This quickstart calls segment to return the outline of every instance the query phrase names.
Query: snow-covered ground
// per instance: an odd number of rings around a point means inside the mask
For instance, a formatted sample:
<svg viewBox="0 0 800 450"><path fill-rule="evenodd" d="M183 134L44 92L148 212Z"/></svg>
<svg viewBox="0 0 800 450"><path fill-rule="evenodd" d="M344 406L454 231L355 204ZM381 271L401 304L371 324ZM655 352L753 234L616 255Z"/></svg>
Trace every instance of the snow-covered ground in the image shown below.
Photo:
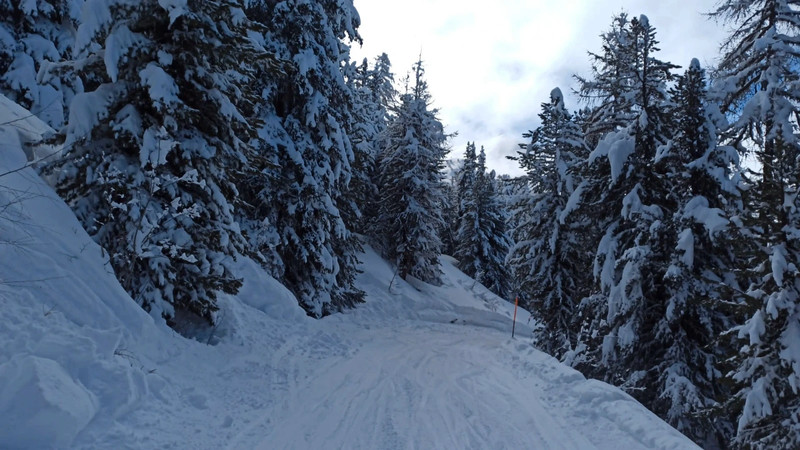
<svg viewBox="0 0 800 450"><path fill-rule="evenodd" d="M444 286L436 287L394 279L391 267L367 247L359 284L367 293L367 303L355 310L318 320L307 318L290 293L249 260L239 261L239 274L246 281L238 296L221 296L222 318L212 340L216 345L184 339L142 311L115 281L104 252L88 237L65 204L30 168L6 174L26 163L18 127L42 133L48 130L0 97L0 174L0 327L0 448L151 449L298 449L501 448L574 449L695 448L692 443L617 388L584 377L531 347L528 314L519 310L516 340L510 337L513 306L491 294L455 269L451 260L444 258Z"/></svg>

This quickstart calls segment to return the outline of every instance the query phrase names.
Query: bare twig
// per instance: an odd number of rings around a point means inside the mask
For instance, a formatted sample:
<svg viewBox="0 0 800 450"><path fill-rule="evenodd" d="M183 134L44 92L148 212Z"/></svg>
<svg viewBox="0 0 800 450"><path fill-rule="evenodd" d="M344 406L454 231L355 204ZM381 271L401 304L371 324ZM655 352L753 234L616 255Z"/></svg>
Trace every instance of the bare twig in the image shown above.
<svg viewBox="0 0 800 450"><path fill-rule="evenodd" d="M395 270L395 271L388 287L388 292L391 293L391 289L399 270L399 265Z"/></svg>

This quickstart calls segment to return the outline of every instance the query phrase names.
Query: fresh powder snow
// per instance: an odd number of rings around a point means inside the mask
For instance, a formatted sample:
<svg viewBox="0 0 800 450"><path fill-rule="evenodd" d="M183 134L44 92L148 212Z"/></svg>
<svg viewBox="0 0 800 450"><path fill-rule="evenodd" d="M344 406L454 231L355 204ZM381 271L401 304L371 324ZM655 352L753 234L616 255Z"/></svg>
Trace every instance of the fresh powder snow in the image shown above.
<svg viewBox="0 0 800 450"><path fill-rule="evenodd" d="M524 310L517 313L516 340L510 337L513 307L458 271L449 257L442 257L442 286L395 278L393 268L366 245L357 286L366 291L366 303L359 308L317 320L307 317L292 294L249 259L241 258L234 267L245 283L237 296L221 295L218 327L198 341L183 338L141 309L117 283L105 252L85 233L70 210L32 168L20 169L28 163L21 139L7 139L23 130L49 133L46 126L21 114L16 106L0 96L0 209L0 309L0 448L142 449L151 448L222 449L336 448L391 449L399 448L686 449L695 445L619 389L590 379L534 348L530 337L535 323Z"/></svg>

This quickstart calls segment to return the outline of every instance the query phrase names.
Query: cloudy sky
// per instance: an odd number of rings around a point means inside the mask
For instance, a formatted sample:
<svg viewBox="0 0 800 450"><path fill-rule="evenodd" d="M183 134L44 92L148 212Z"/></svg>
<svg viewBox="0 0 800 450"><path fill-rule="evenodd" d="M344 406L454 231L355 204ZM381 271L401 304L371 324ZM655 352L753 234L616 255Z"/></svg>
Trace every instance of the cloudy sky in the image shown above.
<svg viewBox="0 0 800 450"><path fill-rule="evenodd" d="M600 34L609 28L612 16L624 10L632 16L646 15L656 30L661 49L660 59L686 67L694 56L705 66L713 65L718 55L718 48L725 35L725 28L705 18L704 13L712 11L719 0L493 0L405 0L401 3L382 0L354 0L362 20L360 32L365 41L363 47L353 49L353 58L372 57L385 51L390 57L398 80L404 75L422 52L429 86L442 120L449 132L459 132L452 142L452 157L460 157L468 140L486 147L489 166L501 173L518 174L519 169L504 157L515 152L522 133L537 126L540 104L548 100L549 92L558 85L567 96L567 107L574 112L577 100L568 93L575 86L571 74L589 74L588 51L600 51Z"/></svg>

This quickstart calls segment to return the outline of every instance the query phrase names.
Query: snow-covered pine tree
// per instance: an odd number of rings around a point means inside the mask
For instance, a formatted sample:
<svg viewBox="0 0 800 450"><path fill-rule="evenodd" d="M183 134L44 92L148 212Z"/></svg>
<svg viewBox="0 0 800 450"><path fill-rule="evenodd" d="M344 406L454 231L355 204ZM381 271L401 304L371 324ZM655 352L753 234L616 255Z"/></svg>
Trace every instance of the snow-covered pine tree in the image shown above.
<svg viewBox="0 0 800 450"><path fill-rule="evenodd" d="M659 150L656 160L660 172L670 180L670 197L677 205L673 216L664 218L666 225L677 240L673 244L671 259L665 275L666 287L666 312L658 323L656 337L666 349L657 367L659 395L651 407L671 424L705 448L724 448L731 436L732 423L716 413L718 399L729 397L728 383L719 382L723 376L718 367L723 355L718 337L731 326L728 306L731 293L739 290L736 275L736 244L741 238L735 215L741 212L739 157L734 147L717 145L717 129L726 124L716 105L708 105L705 74L696 58L670 91L671 140Z"/></svg>
<svg viewBox="0 0 800 450"><path fill-rule="evenodd" d="M380 105L372 101L372 94L366 86L368 75L368 65L365 58L361 64L351 62L346 64L343 71L348 89L352 91L350 108L353 120L348 133L353 148L353 161L351 165L352 174L349 184L349 192L348 196L353 204L341 212L351 214L352 217L343 216L344 221L355 232L364 233L366 226L366 218L363 211L366 205L374 201L377 195L377 186L374 181L376 168L377 154L380 137L385 128L384 115Z"/></svg>
<svg viewBox="0 0 800 450"><path fill-rule="evenodd" d="M392 71L392 65L389 56L385 53L376 57L367 77L365 85L373 95L373 101L384 108L384 112L388 115L391 109L396 103L396 99L398 94L394 84L394 74Z"/></svg>
<svg viewBox="0 0 800 450"><path fill-rule="evenodd" d="M589 227L599 227L601 234L594 260L593 273L597 282L597 292L582 302L581 346L586 346L586 351L577 361L582 370L630 390L640 401L651 407L660 392L648 388L655 385L658 375L654 369L664 357L664 347L657 337L657 325L666 313L667 295L664 277L674 241L673 231L665 223L676 207L669 195L669 180L654 170L657 149L667 143L669 135L665 106L667 95L666 83L671 77L673 65L654 58L658 50L655 31L645 16L629 20L623 15L615 17L612 31L603 36L603 55L593 55L594 78L581 84L580 93L586 98L599 101L588 122L590 133L600 134L595 138L598 143L589 156L584 194L578 203Z"/></svg>
<svg viewBox="0 0 800 450"><path fill-rule="evenodd" d="M727 22L733 30L726 44L714 86L723 102L723 111L734 118L725 136L744 152L752 151L760 166L747 196L750 224L757 245L747 260L751 262L752 285L748 288L746 322L737 328L740 350L734 355L735 367L731 374L739 389L732 402L738 416L737 431L733 446L745 448L800 448L800 278L797 265L800 259L800 203L797 190L800 185L799 145L797 133L800 95L800 3L796 0L725 0L712 15Z"/></svg>
<svg viewBox="0 0 800 450"><path fill-rule="evenodd" d="M479 250L479 242L478 229L480 220L475 190L477 173L477 154L475 142L467 142L463 163L456 173L457 219L454 256L458 261L458 268L467 275L474 278L483 270L481 263L482 259Z"/></svg>
<svg viewBox="0 0 800 450"><path fill-rule="evenodd" d="M75 94L82 91L82 84L65 61L70 59L75 39L75 32L84 0L0 0L0 92L26 108L53 128L60 129L64 124L69 103Z"/></svg>
<svg viewBox="0 0 800 450"><path fill-rule="evenodd" d="M386 130L390 121L392 112L396 105L398 93L394 85L395 81L390 60L387 53L383 53L375 58L372 68L368 70L364 85L371 97L371 104L378 106L375 112L381 112L380 117L375 116L375 121L379 123L379 132L373 145L375 150L374 161L371 183L378 188L380 173L378 166L386 146ZM371 237L379 236L380 232L377 228L380 205L380 196L377 192L372 198L368 198L362 208L363 212L364 233Z"/></svg>
<svg viewBox="0 0 800 450"><path fill-rule="evenodd" d="M597 352L602 348L603 335L597 331L606 325L607 294L596 286L601 277L597 263L598 250L601 243L606 244L605 234L618 221L620 200L626 194L613 184L622 171L620 165L632 151L629 139L620 139L621 145L617 145L613 158L604 158L602 154L591 154L577 169L586 187L577 192L573 201L578 207L570 217L578 225L587 248L595 249L588 258L595 261L591 271L594 281L587 284L580 310L589 312L581 316L582 323L576 325L579 336L578 348L565 359L568 363L577 367L589 376L602 377L603 373L597 362L602 358ZM602 51L598 53L589 52L592 69L590 78L574 75L578 85L577 93L586 105L573 117L583 130L585 144L591 150L596 149L604 138L612 134L621 138L627 134L619 131L628 128L635 119L633 100L633 86L636 76L632 53L629 47L634 40L630 29L630 19L625 12L613 17L610 29L601 35Z"/></svg>
<svg viewBox="0 0 800 450"><path fill-rule="evenodd" d="M503 298L511 298L509 274L505 261L510 247L510 239L506 224L508 217L508 212L504 208L497 194L496 175L494 171L487 173L485 148L481 147L477 160L475 183L473 191L476 201L478 220L477 232L479 245L477 249L480 260L480 270L474 278L495 294Z"/></svg>
<svg viewBox="0 0 800 450"><path fill-rule="evenodd" d="M443 221L439 233L442 244L441 253L449 255L454 255L456 251L456 243L459 219L459 206L456 171L451 166L450 171L450 176L445 177L446 181L443 184L443 193L444 203L442 206L442 211ZM458 161L449 160L448 165L458 164Z"/></svg>
<svg viewBox="0 0 800 450"><path fill-rule="evenodd" d="M234 294L241 284L229 267L244 243L234 219L232 201L237 193L235 182L247 158L248 144L256 131L246 116L256 96L246 88L252 80L254 64L270 65L271 57L247 37L253 26L244 16L243 3L235 0L173 2L120 0L110 1L88 0L76 43L79 73L87 82L86 91L73 99L66 134L66 157L52 164L56 186L91 235L109 253L110 263L122 285L145 309L176 326L196 315L212 323L218 290Z"/></svg>
<svg viewBox="0 0 800 450"><path fill-rule="evenodd" d="M360 64L351 63L345 67L345 76L349 87L353 92L352 116L355 122L350 135L354 150L353 176L350 185L350 192L356 204L355 209L359 212L359 216L349 221L357 233L369 233L377 215L378 205L377 174L377 162L380 156L379 151L384 147L383 140L389 117L388 112L396 93L393 86L393 75L388 57L385 53L375 59L374 67L370 67L366 59Z"/></svg>
<svg viewBox="0 0 800 450"><path fill-rule="evenodd" d="M578 95L592 104L580 111L580 122L584 129L585 139L591 148L595 148L601 139L609 133L629 125L634 118L632 93L636 78L634 55L631 50L621 51L635 41L631 28L630 20L626 12L613 17L611 28L600 36L603 42L603 51L599 53L589 52L592 66L592 75L590 79L577 75L573 76L579 84Z"/></svg>
<svg viewBox="0 0 800 450"><path fill-rule="evenodd" d="M270 81L264 89L260 113L265 124L259 134L277 150L272 162L281 169L274 172L275 182L254 201L269 205L266 217L259 219L274 229L276 238L270 250L280 262L272 270L293 292L309 315L318 317L362 301L363 293L353 286L357 271L359 244L352 232L354 224L346 222L358 218L356 199L348 195L356 153L350 138L356 122L352 115L353 92L347 85L343 72L348 62L349 48L345 40L360 40L358 33L359 18L351 0L255 0L249 2L248 16L266 27L265 45L281 59L292 62L285 74Z"/></svg>
<svg viewBox="0 0 800 450"><path fill-rule="evenodd" d="M576 345L575 318L584 283L591 281L584 275L589 271L583 243L575 228L576 222L569 217L575 205L569 199L580 199L579 181L576 177L576 168L588 157L582 131L565 107L561 90L557 88L550 93L550 102L542 104L541 125L535 130L522 135L530 141L519 145L522 149L515 158L525 172L524 179L528 186L527 194L519 197L513 209L513 221L518 224L512 233L515 244L509 252L507 261L514 273L522 296L531 310L542 323L543 327L535 331L537 346L560 359Z"/></svg>
<svg viewBox="0 0 800 450"><path fill-rule="evenodd" d="M442 187L443 181L442 171L447 150L446 143L448 138L441 123L437 117L438 110L431 108L431 98L424 77L424 69L421 59L414 66L414 83L402 96L387 130L386 145L379 168L380 174L379 186L381 203L378 221L382 235L385 254L397 267L397 274L404 279L409 275L426 282L436 284L440 282L441 270L439 261L441 242L438 231L443 225L441 206L445 201Z"/></svg>
<svg viewBox="0 0 800 450"><path fill-rule="evenodd" d="M494 186L499 206L504 213L506 234L508 239L508 243L509 253L515 245L513 237L513 230L519 226L514 214L514 205L516 200L522 192L528 192L528 187L519 181L520 180L507 174L500 174L495 177ZM508 253L504 262L508 277L508 297L509 301L513 300L512 296L516 297L520 291L516 275L513 267L509 265L507 261ZM507 156L506 159L513 159L513 157ZM525 302L520 303L525 305Z"/></svg>

